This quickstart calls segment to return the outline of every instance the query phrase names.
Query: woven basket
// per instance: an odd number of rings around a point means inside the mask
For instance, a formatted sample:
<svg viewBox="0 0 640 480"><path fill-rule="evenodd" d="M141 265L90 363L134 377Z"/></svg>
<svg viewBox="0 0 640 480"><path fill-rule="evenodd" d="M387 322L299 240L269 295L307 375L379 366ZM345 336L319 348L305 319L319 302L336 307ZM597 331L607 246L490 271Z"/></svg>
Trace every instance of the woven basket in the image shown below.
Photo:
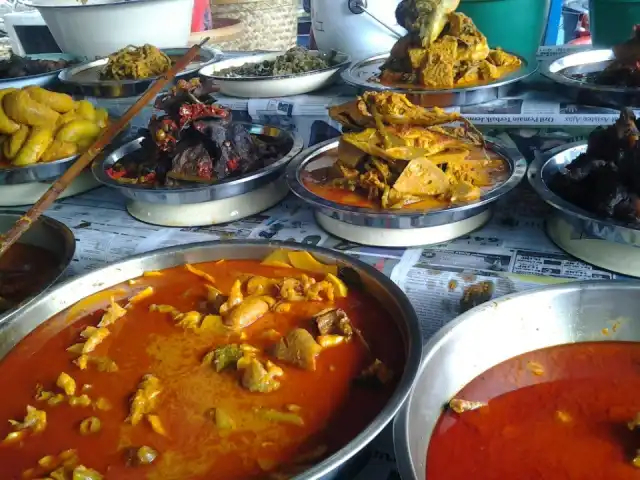
<svg viewBox="0 0 640 480"><path fill-rule="evenodd" d="M242 38L220 44L218 47L224 50L285 50L294 46L297 40L298 0L210 0L212 16L238 19L243 21L245 28Z"/></svg>

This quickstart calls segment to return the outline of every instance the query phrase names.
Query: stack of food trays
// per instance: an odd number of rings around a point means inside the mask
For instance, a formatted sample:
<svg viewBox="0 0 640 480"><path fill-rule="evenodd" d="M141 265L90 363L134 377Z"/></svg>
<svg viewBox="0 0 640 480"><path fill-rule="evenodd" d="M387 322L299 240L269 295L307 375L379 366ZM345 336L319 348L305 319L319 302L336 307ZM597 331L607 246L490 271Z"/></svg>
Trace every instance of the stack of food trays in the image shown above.
<svg viewBox="0 0 640 480"><path fill-rule="evenodd" d="M402 247L440 243L466 234L484 225L491 216L491 204L515 187L526 174L526 161L516 149L502 145L496 140L484 139L471 124L458 114L445 112L437 108L428 110L410 103L403 94L368 92L353 102L330 108L331 117L342 124L345 131L340 139L330 140L304 151L292 161L287 169L287 180L292 192L313 207L317 222L331 234L358 243L377 246ZM462 121L463 126L442 126Z"/></svg>
<svg viewBox="0 0 640 480"><path fill-rule="evenodd" d="M490 49L486 38L475 26L472 20L464 14L453 11L458 2L453 2L447 7L443 2L437 6L438 10L454 7L441 15L442 22L430 17L438 17L438 12L420 13L420 7L404 11L400 8L396 13L397 21L409 32L399 40L389 52L356 62L342 73L344 81L364 91L396 92L408 95L412 102L422 106L434 106L445 107L477 104L492 101L511 94L515 85L535 72L538 66L517 55L498 49Z"/></svg>
<svg viewBox="0 0 640 480"><path fill-rule="evenodd" d="M631 110L624 110L615 125L599 128L590 134L588 142L579 142L555 149L534 161L528 171L529 182L542 199L553 207L553 212L546 220L546 230L551 239L561 248L579 259L608 270L636 277L640 276L640 210L637 197L640 190L636 172L637 166L636 158L638 131L635 116Z"/></svg>
<svg viewBox="0 0 640 480"><path fill-rule="evenodd" d="M116 189L128 199L127 208L130 214L142 221L165 226L198 226L229 222L264 211L282 200L288 193L283 171L291 158L302 150L302 140L296 135L275 127L232 121L230 111L215 104L210 96L211 85L202 85L197 78L190 81L180 80L170 91L156 99L155 107L164 112L163 116L151 118L148 129L142 130L139 137L115 148L113 152L93 164L93 171L97 180L103 184Z"/></svg>
<svg viewBox="0 0 640 480"><path fill-rule="evenodd" d="M349 56L340 52L323 52L315 50L308 50L302 47L295 47L285 52L254 53L219 61L202 68L199 73L205 79L214 80L223 95L245 98L270 98L306 94L330 86L340 77L340 73L350 64Z"/></svg>

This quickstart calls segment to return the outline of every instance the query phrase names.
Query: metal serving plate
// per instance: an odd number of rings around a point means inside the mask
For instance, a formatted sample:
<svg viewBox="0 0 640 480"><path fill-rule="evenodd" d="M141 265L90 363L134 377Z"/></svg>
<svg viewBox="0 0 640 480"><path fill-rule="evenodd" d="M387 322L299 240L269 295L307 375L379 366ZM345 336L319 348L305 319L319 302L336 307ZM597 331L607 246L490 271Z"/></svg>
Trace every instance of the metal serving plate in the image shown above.
<svg viewBox="0 0 640 480"><path fill-rule="evenodd" d="M47 284L44 289L45 290L55 283L69 266L71 262L75 252L76 243L74 235L68 227L62 223L49 217L43 215L30 227L20 239L19 243L36 246L44 249L50 252L58 262L57 268L57 272L52 275L51 279ZM0 210L0 233L8 232L13 225L21 218L22 214L9 210ZM34 297L24 300L17 309L28 304ZM9 312L6 312L0 315L5 315Z"/></svg>
<svg viewBox="0 0 640 480"><path fill-rule="evenodd" d="M609 107L618 109L626 107L640 107L640 88L615 87L595 84L585 80L573 78L569 75L596 73L604 70L615 58L612 49L599 49L570 54L553 61L542 63L540 68L541 74L553 81L557 90L568 98L577 103Z"/></svg>
<svg viewBox="0 0 640 480"><path fill-rule="evenodd" d="M272 164L261 169L238 177L229 178L212 184L198 184L192 183L188 185L170 188L159 188L137 185L123 184L116 181L106 174L106 170L111 167L119 160L125 156L141 148L141 142L145 137L141 136L124 144L101 160L96 160L91 167L95 177L99 182L107 186L118 189L124 196L133 200L158 204L167 204L174 205L199 203L237 196L254 190L275 180L281 176L288 162L303 149L303 141L298 134L286 131L276 127L267 126L242 122L236 122L246 125L251 134L269 136L288 143L290 147L289 151L281 158Z"/></svg>
<svg viewBox="0 0 640 480"><path fill-rule="evenodd" d="M389 52L365 59L353 64L342 72L342 77L345 82L362 90L394 92L408 95L412 103L427 107L433 106L444 107L473 105L493 101L509 95L516 83L521 81L533 74L537 69L537 64L530 63L522 57L512 54L520 58L522 65L520 69L494 82L471 87L448 89L437 89L407 88L388 86L377 81L377 77L380 73L380 69L389 56Z"/></svg>
<svg viewBox="0 0 640 480"><path fill-rule="evenodd" d="M406 209L381 210L343 205L323 198L313 193L305 187L301 179L301 175L310 163L326 156L322 166L328 166L336 157L339 139L335 138L321 143L304 151L291 161L286 172L288 184L293 193L320 212L329 217L353 225L390 229L408 229L437 226L461 221L477 215L489 208L490 204L512 190L524 177L527 167L526 161L517 149L502 145L497 139L486 139L488 148L497 153L509 163L511 174L509 178L485 194L480 201L438 210L432 210L424 212Z"/></svg>
<svg viewBox="0 0 640 480"><path fill-rule="evenodd" d="M66 69L59 69L53 71L36 75L32 75L21 77L5 79L0 79L0 89L14 88L19 89L28 86L34 86L47 87L57 83L58 75ZM79 60L76 56L60 53L52 53L48 54L36 54L26 55L25 57L36 60L59 60L74 61Z"/></svg>
<svg viewBox="0 0 640 480"><path fill-rule="evenodd" d="M70 89L73 94L102 98L116 98L138 96L144 93L148 88L158 77L139 80L100 80L99 74L108 62L108 58L102 58L75 66L62 71L58 76L59 80ZM176 77L178 79L195 75L200 68L215 61L220 52L206 47L202 47L196 60L189 64L186 69L179 73ZM182 56L189 50L186 48L161 49L162 51L174 60Z"/></svg>
<svg viewBox="0 0 640 480"><path fill-rule="evenodd" d="M22 167L16 167L12 166L4 167L0 167L0 185L14 185L48 181L58 178L69 169L80 156L80 154L50 162L40 162L30 165ZM116 142L126 136L129 131L128 126L124 131L118 134L115 139Z"/></svg>
<svg viewBox="0 0 640 480"><path fill-rule="evenodd" d="M140 255L91 272L66 282L0 322L0 358L5 356L15 345L40 324L86 297L105 289L140 276L146 271L155 271L188 263L193 264L221 259L262 259L274 250L283 248L308 251L322 262L348 268L355 279L359 279L364 289L382 303L389 312L389 318L395 321L403 337L406 361L404 371L393 395L387 404L368 426L342 449L295 478L297 480L337 480L341 478L353 478L352 463L360 452L373 440L392 419L408 395L419 369L422 351L419 319L405 294L387 277L372 267L348 255L317 247L302 246L297 243L249 241L226 241L194 244L168 248Z"/></svg>
<svg viewBox="0 0 640 480"><path fill-rule="evenodd" d="M350 62L350 57L344 53L336 52L331 65L325 68L297 74L257 77L230 77L219 75L220 71L228 68L274 60L285 53L285 51L254 54L226 59L209 65L201 69L199 73L202 77L212 79L220 89L220 93L227 95L244 98L269 98L305 94L329 86L339 78L339 72L348 66ZM317 56L327 59L331 58L329 53L318 51L309 51L311 55Z"/></svg>
<svg viewBox="0 0 640 480"><path fill-rule="evenodd" d="M527 175L530 184L540 197L573 225L579 228L582 233L591 237L627 245L640 246L640 229L625 223L609 219L603 219L566 201L549 188L550 180L556 173L560 172L580 155L587 151L587 141L580 141L571 144L559 147L549 151L547 155L535 159L530 166Z"/></svg>
<svg viewBox="0 0 640 480"><path fill-rule="evenodd" d="M563 344L596 341L640 341L640 283L613 281L586 281L557 285L506 296L483 304L465 313L449 323L431 338L426 346L422 366L412 393L394 421L394 448L400 476L403 480L426 480L427 449L435 426L446 403L466 385L485 371L500 363L523 353ZM611 328L615 322L618 328ZM602 332L606 327L608 334Z"/></svg>

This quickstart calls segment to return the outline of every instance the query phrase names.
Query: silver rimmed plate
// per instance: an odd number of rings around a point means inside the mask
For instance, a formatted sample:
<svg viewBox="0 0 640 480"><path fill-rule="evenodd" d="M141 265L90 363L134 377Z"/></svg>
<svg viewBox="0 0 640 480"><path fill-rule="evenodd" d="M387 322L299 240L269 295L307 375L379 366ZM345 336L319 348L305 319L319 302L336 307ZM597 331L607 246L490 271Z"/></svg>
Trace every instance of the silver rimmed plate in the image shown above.
<svg viewBox="0 0 640 480"><path fill-rule="evenodd" d="M445 208L423 211L412 209L393 209L381 210L340 204L319 196L306 187L302 178L304 172L330 166L337 158L338 139L331 139L308 149L299 154L287 167L287 183L292 191L315 210L316 219L322 227L334 235L358 243L377 246L396 247L405 247L440 243L466 234L482 226L491 217L490 205L515 187L525 175L527 162L517 149L504 146L494 139L487 139L487 147L505 160L509 164L510 173L507 179L485 193L479 201Z"/></svg>
<svg viewBox="0 0 640 480"><path fill-rule="evenodd" d="M581 141L551 150L546 156L539 157L530 165L527 175L529 182L538 195L547 203L553 207L553 212L546 220L546 232L557 245L568 253L586 262L611 271L633 276L640 277L640 228L625 223L599 217L563 199L548 186L554 175L561 172L572 162L587 149L587 142Z"/></svg>
<svg viewBox="0 0 640 480"><path fill-rule="evenodd" d="M380 69L389 57L389 53L384 53L356 62L342 72L342 77L345 82L364 91L388 91L409 95L412 102L426 107L433 106L443 107L472 105L492 101L509 95L516 83L521 81L533 74L537 69L537 64L531 63L518 55L512 54L520 58L522 64L519 69L493 82L470 87L447 89L440 89L408 88L385 85L379 82L378 77L380 73Z"/></svg>
<svg viewBox="0 0 640 480"><path fill-rule="evenodd" d="M581 104L588 104L613 108L640 107L640 88L636 88L600 85L589 80L588 75L603 71L615 58L613 51L609 49L596 49L570 54L555 60L542 63L540 69L540 73L554 82L557 90L574 102Z"/></svg>
<svg viewBox="0 0 640 480"><path fill-rule="evenodd" d="M269 137L282 145L283 156L276 161L261 169L236 177L229 178L210 184L185 183L175 187L155 187L140 185L120 183L110 177L106 171L122 158L140 149L143 135L124 144L102 159L93 163L92 169L95 177L100 183L116 189L126 197L132 200L155 204L172 205L194 204L219 200L244 194L274 181L282 175L286 166L290 160L302 150L303 146L302 139L296 134L275 127L239 122L244 124L252 135L259 135Z"/></svg>
<svg viewBox="0 0 640 480"><path fill-rule="evenodd" d="M58 69L52 71L40 74L20 77L0 79L0 89L11 88L22 88L28 86L35 86L46 87L56 83L59 75L64 69ZM51 53L49 54L38 54L26 55L27 58L34 60L39 60L58 61L63 60L69 62L79 62L78 58L72 55L57 53Z"/></svg>
<svg viewBox="0 0 640 480"><path fill-rule="evenodd" d="M58 76L59 80L69 88L74 94L102 98L116 98L138 96L145 92L148 88L158 77L136 80L100 80L100 74L109 61L106 57L97 60L89 61L62 71ZM214 62L220 53L216 50L203 47L194 61L187 66L188 67L175 77L180 78L195 75L198 70L204 66ZM167 55L175 61L187 52L188 48L161 49Z"/></svg>
<svg viewBox="0 0 640 480"><path fill-rule="evenodd" d="M350 57L343 53L337 52L329 53L317 51L309 51L311 55L319 56L326 59L331 64L327 68L301 73L288 75L251 77L241 76L227 76L221 73L223 70L244 65L272 61L287 52L272 52L236 57L216 62L201 69L199 73L202 77L213 79L222 94L242 98L271 98L298 95L311 92L329 86L339 78L339 72L350 64Z"/></svg>

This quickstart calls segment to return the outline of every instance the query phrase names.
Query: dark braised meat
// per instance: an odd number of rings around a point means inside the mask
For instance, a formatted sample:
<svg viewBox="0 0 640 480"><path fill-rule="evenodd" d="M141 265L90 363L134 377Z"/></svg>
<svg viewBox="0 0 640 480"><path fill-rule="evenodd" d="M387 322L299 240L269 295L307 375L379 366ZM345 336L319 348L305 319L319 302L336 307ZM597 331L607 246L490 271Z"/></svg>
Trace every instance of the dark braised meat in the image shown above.
<svg viewBox="0 0 640 480"><path fill-rule="evenodd" d="M589 81L602 85L624 87L640 87L640 25L635 25L633 32L632 37L624 43L614 46L613 51L616 59L608 65L603 71L594 74L580 75L578 76Z"/></svg>
<svg viewBox="0 0 640 480"><path fill-rule="evenodd" d="M42 74L66 68L74 62L62 60L55 61L49 60L37 60L19 56L12 54L9 59L0 61L0 79L18 78L21 77Z"/></svg>
<svg viewBox="0 0 640 480"><path fill-rule="evenodd" d="M609 218L632 224L638 224L640 220L640 149L638 123L632 110L628 109L623 111L614 125L604 128L598 128L589 135L587 151L579 156L561 172L557 173L550 181L550 188L564 199L577 206L604 218Z"/></svg>

